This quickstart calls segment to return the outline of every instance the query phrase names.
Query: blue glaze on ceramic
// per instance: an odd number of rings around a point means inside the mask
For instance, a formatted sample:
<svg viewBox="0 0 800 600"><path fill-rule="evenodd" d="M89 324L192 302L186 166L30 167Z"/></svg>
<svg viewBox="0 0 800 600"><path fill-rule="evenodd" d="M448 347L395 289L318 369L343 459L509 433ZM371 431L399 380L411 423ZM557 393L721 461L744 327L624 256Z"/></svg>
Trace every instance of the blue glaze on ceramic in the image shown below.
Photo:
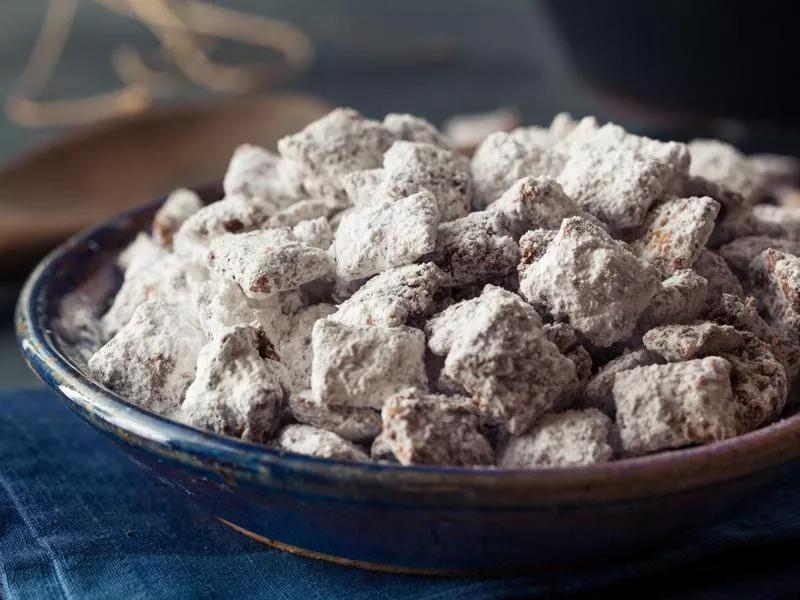
<svg viewBox="0 0 800 600"><path fill-rule="evenodd" d="M74 305L63 308L63 300L80 291L83 304L101 313L120 281L112 265L115 257L150 221L158 203L128 213L73 238L49 255L31 275L19 299L16 319L19 342L30 367L84 420L122 447L131 458L165 483L182 490L211 513L255 535L307 553L362 566L435 573L512 571L557 568L584 562L594 563L652 546L700 526L778 477L800 454L800 417L794 416L756 432L718 444L603 465L531 471L490 469L475 470L352 463L290 454L190 428L126 402L85 376L83 335L62 323Z"/></svg>

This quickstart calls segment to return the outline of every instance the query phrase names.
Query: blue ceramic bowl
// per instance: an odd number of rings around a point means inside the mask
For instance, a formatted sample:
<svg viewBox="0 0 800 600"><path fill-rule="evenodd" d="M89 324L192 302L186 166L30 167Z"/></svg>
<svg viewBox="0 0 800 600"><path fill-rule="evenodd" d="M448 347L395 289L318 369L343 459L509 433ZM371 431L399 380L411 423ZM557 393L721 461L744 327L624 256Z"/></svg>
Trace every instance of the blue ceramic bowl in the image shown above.
<svg viewBox="0 0 800 600"><path fill-rule="evenodd" d="M101 314L120 282L112 263L118 252L149 224L157 203L123 215L73 238L47 256L30 277L20 297L16 319L19 342L30 366L76 414L124 449L135 462L168 485L177 488L235 530L282 549L353 565L404 572L447 573L488 573L557 568L608 559L650 548L703 525L778 477L800 454L800 417L793 416L759 431L717 444L596 466L528 471L397 466L384 464L362 464L312 458L278 451L188 427L128 403L86 376L86 332L77 327L82 313Z"/></svg>

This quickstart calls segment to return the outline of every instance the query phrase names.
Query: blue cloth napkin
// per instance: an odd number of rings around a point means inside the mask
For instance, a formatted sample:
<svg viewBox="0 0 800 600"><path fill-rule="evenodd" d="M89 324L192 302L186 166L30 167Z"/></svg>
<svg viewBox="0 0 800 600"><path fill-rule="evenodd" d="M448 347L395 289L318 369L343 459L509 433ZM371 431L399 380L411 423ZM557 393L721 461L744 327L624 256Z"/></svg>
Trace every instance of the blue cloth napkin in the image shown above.
<svg viewBox="0 0 800 600"><path fill-rule="evenodd" d="M0 391L0 597L10 600L93 599L229 598L378 600L583 597L624 593L650 598L800 598L800 470L721 522L658 554L612 568L504 579L443 579L390 575L344 567L287 554L261 545L230 530L139 469L118 448L82 422L47 391Z"/></svg>

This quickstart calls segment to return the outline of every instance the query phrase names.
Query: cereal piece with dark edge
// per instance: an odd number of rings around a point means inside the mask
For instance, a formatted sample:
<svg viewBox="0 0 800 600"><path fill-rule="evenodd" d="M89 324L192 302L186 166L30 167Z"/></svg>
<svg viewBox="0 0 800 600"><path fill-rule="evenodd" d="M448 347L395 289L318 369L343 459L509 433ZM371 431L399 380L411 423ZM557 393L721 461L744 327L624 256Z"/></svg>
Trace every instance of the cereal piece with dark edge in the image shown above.
<svg viewBox="0 0 800 600"><path fill-rule="evenodd" d="M526 306L512 300L490 301L495 294L490 292L488 297L481 296L469 309L455 305L449 309L456 323L464 322L459 331L448 327L431 327L439 336L432 335L429 344L434 353L451 343L441 374L442 381L451 388L464 390L468 395L478 398L486 405L494 407L506 422L508 430L516 434L526 431L539 416L554 409L566 390L578 384L575 364L559 352L555 344L549 341L539 325L540 318ZM439 323L448 323L443 317Z"/></svg>
<svg viewBox="0 0 800 600"><path fill-rule="evenodd" d="M758 311L758 304L755 298L751 297L744 298L728 294L722 294L720 301L713 311L708 314L708 318L716 322L732 326L740 330L749 332L768 344L776 358L783 366L789 379L793 379L800 371L800 344L792 339L787 333L768 324L761 316Z"/></svg>
<svg viewBox="0 0 800 600"><path fill-rule="evenodd" d="M428 337L428 346L433 353L442 356L447 354L459 335L473 324L477 314L482 310L492 310L503 311L510 307L515 311L524 312L526 322L533 328L542 328L542 322L535 310L517 295L500 287L489 284L484 287L480 296L461 301L448 307L441 312L433 316L425 325L424 329Z"/></svg>
<svg viewBox="0 0 800 600"><path fill-rule="evenodd" d="M749 267L752 260L769 248L789 254L800 256L800 241L762 236L749 236L737 239L719 248L718 252L725 260L734 274L742 281L747 281L749 274Z"/></svg>
<svg viewBox="0 0 800 600"><path fill-rule="evenodd" d="M726 187L741 195L748 204L753 204L765 191L766 179L758 169L739 151L729 144L714 139L694 139L687 146L691 155L691 162L690 173L694 176L700 176Z"/></svg>
<svg viewBox="0 0 800 600"><path fill-rule="evenodd" d="M290 320L287 328L278 340L277 345L278 352L289 372L291 385L291 390L296 391L309 388L311 381L312 353L311 341L313 325L317 320L327 317L336 311L336 307L330 304L320 303L300 309Z"/></svg>
<svg viewBox="0 0 800 600"><path fill-rule="evenodd" d="M248 297L257 298L295 289L300 285L314 280L330 273L332 269L331 261L325 251L297 241L287 228L258 231L243 234L222 236L212 241L208 257L209 268L236 281Z"/></svg>
<svg viewBox="0 0 800 600"><path fill-rule="evenodd" d="M572 216L586 216L585 212L565 194L557 181L548 175L537 177L526 177L516 182L503 193L501 197L488 206L487 212L501 214L511 235L517 240L529 230L542 229L557 229L564 218Z"/></svg>
<svg viewBox="0 0 800 600"><path fill-rule="evenodd" d="M628 455L639 455L662 450L719 441L735 436L737 432L733 394L731 387L731 364L718 356L684 362L640 367L617 373L613 387L613 393L616 405L616 417L623 449Z"/></svg>
<svg viewBox="0 0 800 600"><path fill-rule="evenodd" d="M343 302L331 319L350 326L365 326L376 325L388 327L394 327L424 318L431 311L438 290L448 282L447 276L434 263L424 263L389 269L369 280L348 299Z"/></svg>
<svg viewBox="0 0 800 600"><path fill-rule="evenodd" d="M766 315L773 325L788 332L796 339L800 339L800 257L770 249L767 249L753 259L750 265L750 282L755 296L760 300Z"/></svg>
<svg viewBox="0 0 800 600"><path fill-rule="evenodd" d="M711 233L720 207L719 203L707 197L674 198L656 205L651 211L646 220L643 233L632 245L634 252L641 258L657 266L669 276L679 270L691 268L706 244Z"/></svg>
<svg viewBox="0 0 800 600"><path fill-rule="evenodd" d="M278 428L289 393L289 376L266 333L259 326L237 325L219 331L201 350L197 359L196 377L186 392L186 396L178 414L180 421L196 427L262 444L270 439Z"/></svg>
<svg viewBox="0 0 800 600"><path fill-rule="evenodd" d="M740 193L734 191L722 184L712 181L701 176L696 175L690 177L684 187L681 197L709 197L716 201L720 204L720 209L713 229L707 243L709 247L715 248L736 238L753 234L754 221L750 204Z"/></svg>
<svg viewBox="0 0 800 600"><path fill-rule="evenodd" d="M736 407L736 417L738 433L743 434L752 431L777 419L786 405L788 392L788 383L785 370L767 345L753 335L745 333L743 345L734 351L720 353L720 356L730 362L732 368L731 380Z"/></svg>
<svg viewBox="0 0 800 600"><path fill-rule="evenodd" d="M377 202L357 207L343 217L336 232L333 247L336 258L336 272L339 277L349 280L364 278L390 268L410 264L435 249L437 226L439 222L439 210L435 197L429 192L424 190L406 198Z"/></svg>
<svg viewBox="0 0 800 600"><path fill-rule="evenodd" d="M385 154L383 160L384 179L379 186L379 193L391 198L404 198L426 189L432 193L438 204L441 221L449 221L463 216L469 213L472 202L473 184L468 162L462 157L452 151L428 144L404 141L397 141Z"/></svg>
<svg viewBox="0 0 800 600"><path fill-rule="evenodd" d="M696 319L706 307L708 292L708 281L693 270L688 269L675 271L672 276L662 281L661 288L652 299L650 304L639 318L638 327L640 331L645 331L659 325L670 324L688 323Z"/></svg>
<svg viewBox="0 0 800 600"><path fill-rule="evenodd" d="M730 294L741 297L744 293L740 282L730 269L726 261L720 255L704 248L692 269L707 280L707 289L706 310L712 310L718 305L723 294Z"/></svg>
<svg viewBox="0 0 800 600"><path fill-rule="evenodd" d="M504 220L501 215L484 211L479 211L457 219L438 224L435 250L423 258L436 264L449 276L451 285L457 286L481 283L499 278L515 271L520 258L517 244L507 233Z"/></svg>
<svg viewBox="0 0 800 600"><path fill-rule="evenodd" d="M322 217L313 219L300 221L292 228L292 232L295 238L299 241L320 249L325 250L333 243L333 234L326 218Z"/></svg>
<svg viewBox="0 0 800 600"><path fill-rule="evenodd" d="M309 179L313 184L315 179L331 185L335 188L339 183L337 178L353 171L376 168L381 165L383 155L395 140L395 136L379 122L365 118L355 110L347 108L336 108L327 115L308 125L300 132L284 137L278 141L278 149L282 158L295 163L307 174L307 180L303 185L308 188Z"/></svg>
<svg viewBox="0 0 800 600"><path fill-rule="evenodd" d="M575 365L578 382L578 387L573 390L569 390L569 394L573 396L577 394L583 386L591 377L593 368L593 361L591 355L581 344L581 336L573 327L565 323L550 323L543 326L543 330L548 340L555 344L559 351L572 361Z"/></svg>
<svg viewBox="0 0 800 600"><path fill-rule="evenodd" d="M613 449L609 442L611 432L612 422L607 416L594 408L580 411L570 410L562 413L545 415L539 419L529 432L519 437L511 437L499 455L498 466L505 468L546 468L588 465L610 461L613 457Z"/></svg>
<svg viewBox="0 0 800 600"><path fill-rule="evenodd" d="M392 451L392 447L387 438L382 432L374 440L370 449L370 456L374 461L396 463L398 462Z"/></svg>
<svg viewBox="0 0 800 600"><path fill-rule="evenodd" d="M662 142L630 134L612 123L597 128L596 122L584 120L555 148L567 155L564 167L557 176L566 194L585 210L616 230L638 227L643 224L650 206L657 200L680 189L688 176L689 154L685 145L677 142Z"/></svg>
<svg viewBox="0 0 800 600"><path fill-rule="evenodd" d="M383 432L382 437L387 447L400 463L406 465L418 464L460 466L493 466L495 458L493 449L487 440L478 430L479 420L476 400L463 397L428 394L416 389L408 389L394 395L387 400L382 409Z"/></svg>
<svg viewBox="0 0 800 600"><path fill-rule="evenodd" d="M380 187L385 177L385 171L381 168L372 169L352 172L342 177L342 182L345 192L350 203L356 206L367 204L379 199L384 199L384 190Z"/></svg>
<svg viewBox="0 0 800 600"><path fill-rule="evenodd" d="M701 322L692 324L678 325L665 325L653 328L643 335L643 341L646 348L657 353L669 361L684 361L699 357L710 355L719 355L725 352L734 351L743 344L743 333L728 325L722 325L710 322Z"/></svg>
<svg viewBox="0 0 800 600"><path fill-rule="evenodd" d="M634 332L636 320L649 304L659 287L660 277L655 268L642 262L622 243L615 240L599 227L579 217L571 217L563 221L558 233L539 259L527 264L524 248L520 276L520 294L535 306L544 306L556 320L568 319L570 324L596 346L605 347L628 337Z"/></svg>
<svg viewBox="0 0 800 600"><path fill-rule="evenodd" d="M583 405L597 409L610 416L614 416L616 409L612 391L615 377L617 373L639 367L661 364L665 362L658 354L644 348L628 351L610 361L595 375L588 382L583 391Z"/></svg>
<svg viewBox="0 0 800 600"><path fill-rule="evenodd" d="M205 343L205 339L190 311L165 299L155 298L146 301L137 308L129 322L117 332L115 336L92 356L88 364L89 371L100 383L129 401L147 409L164 414L172 414L179 406L189 385L195 377L195 365L199 351Z"/></svg>
<svg viewBox="0 0 800 600"><path fill-rule="evenodd" d="M519 243L521 259L520 265L518 265L518 271L523 272L525 267L540 259L555 239L559 230L536 229L527 232L520 238Z"/></svg>
<svg viewBox="0 0 800 600"><path fill-rule="evenodd" d="M256 230L266 225L270 218L278 210L275 206L267 202L239 196L231 196L202 208L187 219L176 233L173 240L173 245L176 253L198 259L203 257L213 239L228 234L237 234Z"/></svg>
<svg viewBox="0 0 800 600"><path fill-rule="evenodd" d="M333 432L308 425L300 424L291 424L283 428L278 436L277 445L281 450L320 458L354 461L365 461L369 460L368 456L357 446Z"/></svg>
<svg viewBox="0 0 800 600"><path fill-rule="evenodd" d="M282 208L297 199L299 190L294 189L295 185L291 179L291 173L281 167L281 160L278 155L264 148L251 144L244 144L237 147L233 153L223 180L223 189L226 197L238 195L267 201L274 204L278 207Z"/></svg>
<svg viewBox="0 0 800 600"><path fill-rule="evenodd" d="M380 413L376 409L341 406L333 406L324 404L318 401L309 390L293 393L289 400L289 407L292 414L299 423L309 425L332 432L351 442L368 442L374 439L381 431L382 426Z"/></svg>
<svg viewBox="0 0 800 600"><path fill-rule="evenodd" d="M544 175L557 176L564 162L560 155L547 148L526 144L510 133L496 132L486 137L476 150L471 162L471 167L475 189L473 204L474 209L481 210L496 200L511 186L524 177Z"/></svg>
<svg viewBox="0 0 800 600"><path fill-rule="evenodd" d="M448 137L441 132L430 122L420 117L405 113L388 113L383 120L383 125L394 134L397 139L400 140L430 144L451 151L455 151L455 147Z"/></svg>
<svg viewBox="0 0 800 600"><path fill-rule="evenodd" d="M311 387L316 398L326 405L381 408L388 397L407 387L427 387L427 382L423 360L425 348L425 336L420 330L404 326L390 328L378 327L350 327L328 319L323 319L315 322L312 333L312 349L313 353Z"/></svg>
<svg viewBox="0 0 800 600"><path fill-rule="evenodd" d="M172 192L156 213L153 222L153 236L165 247L170 248L175 234L184 222L203 207L203 203L199 196L193 191L188 189L179 189Z"/></svg>

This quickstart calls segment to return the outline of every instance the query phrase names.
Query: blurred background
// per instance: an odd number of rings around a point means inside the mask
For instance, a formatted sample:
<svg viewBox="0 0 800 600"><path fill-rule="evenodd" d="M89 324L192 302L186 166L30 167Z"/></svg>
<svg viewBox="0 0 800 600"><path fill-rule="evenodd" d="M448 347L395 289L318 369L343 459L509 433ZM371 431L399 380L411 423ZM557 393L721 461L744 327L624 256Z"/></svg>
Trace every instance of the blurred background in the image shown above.
<svg viewBox="0 0 800 600"><path fill-rule="evenodd" d="M348 105L376 118L390 111L415 113L439 124L454 114L485 113L505 106L505 114L525 124L547 124L558 111L616 121L635 132L661 138L722 137L750 152L800 153L795 104L789 84L798 73L788 3L751 3L619 0L609 4L582 0L525 1L521 0L219 0L7 0L0 3L0 93L4 109L0 119L0 387L34 382L16 351L11 320L19 283L39 255L68 232L167 191L168 186L193 184L218 178L231 147L246 140L271 145L280 133L314 117L329 105ZM274 96L277 101L254 102L248 99Z"/></svg>

